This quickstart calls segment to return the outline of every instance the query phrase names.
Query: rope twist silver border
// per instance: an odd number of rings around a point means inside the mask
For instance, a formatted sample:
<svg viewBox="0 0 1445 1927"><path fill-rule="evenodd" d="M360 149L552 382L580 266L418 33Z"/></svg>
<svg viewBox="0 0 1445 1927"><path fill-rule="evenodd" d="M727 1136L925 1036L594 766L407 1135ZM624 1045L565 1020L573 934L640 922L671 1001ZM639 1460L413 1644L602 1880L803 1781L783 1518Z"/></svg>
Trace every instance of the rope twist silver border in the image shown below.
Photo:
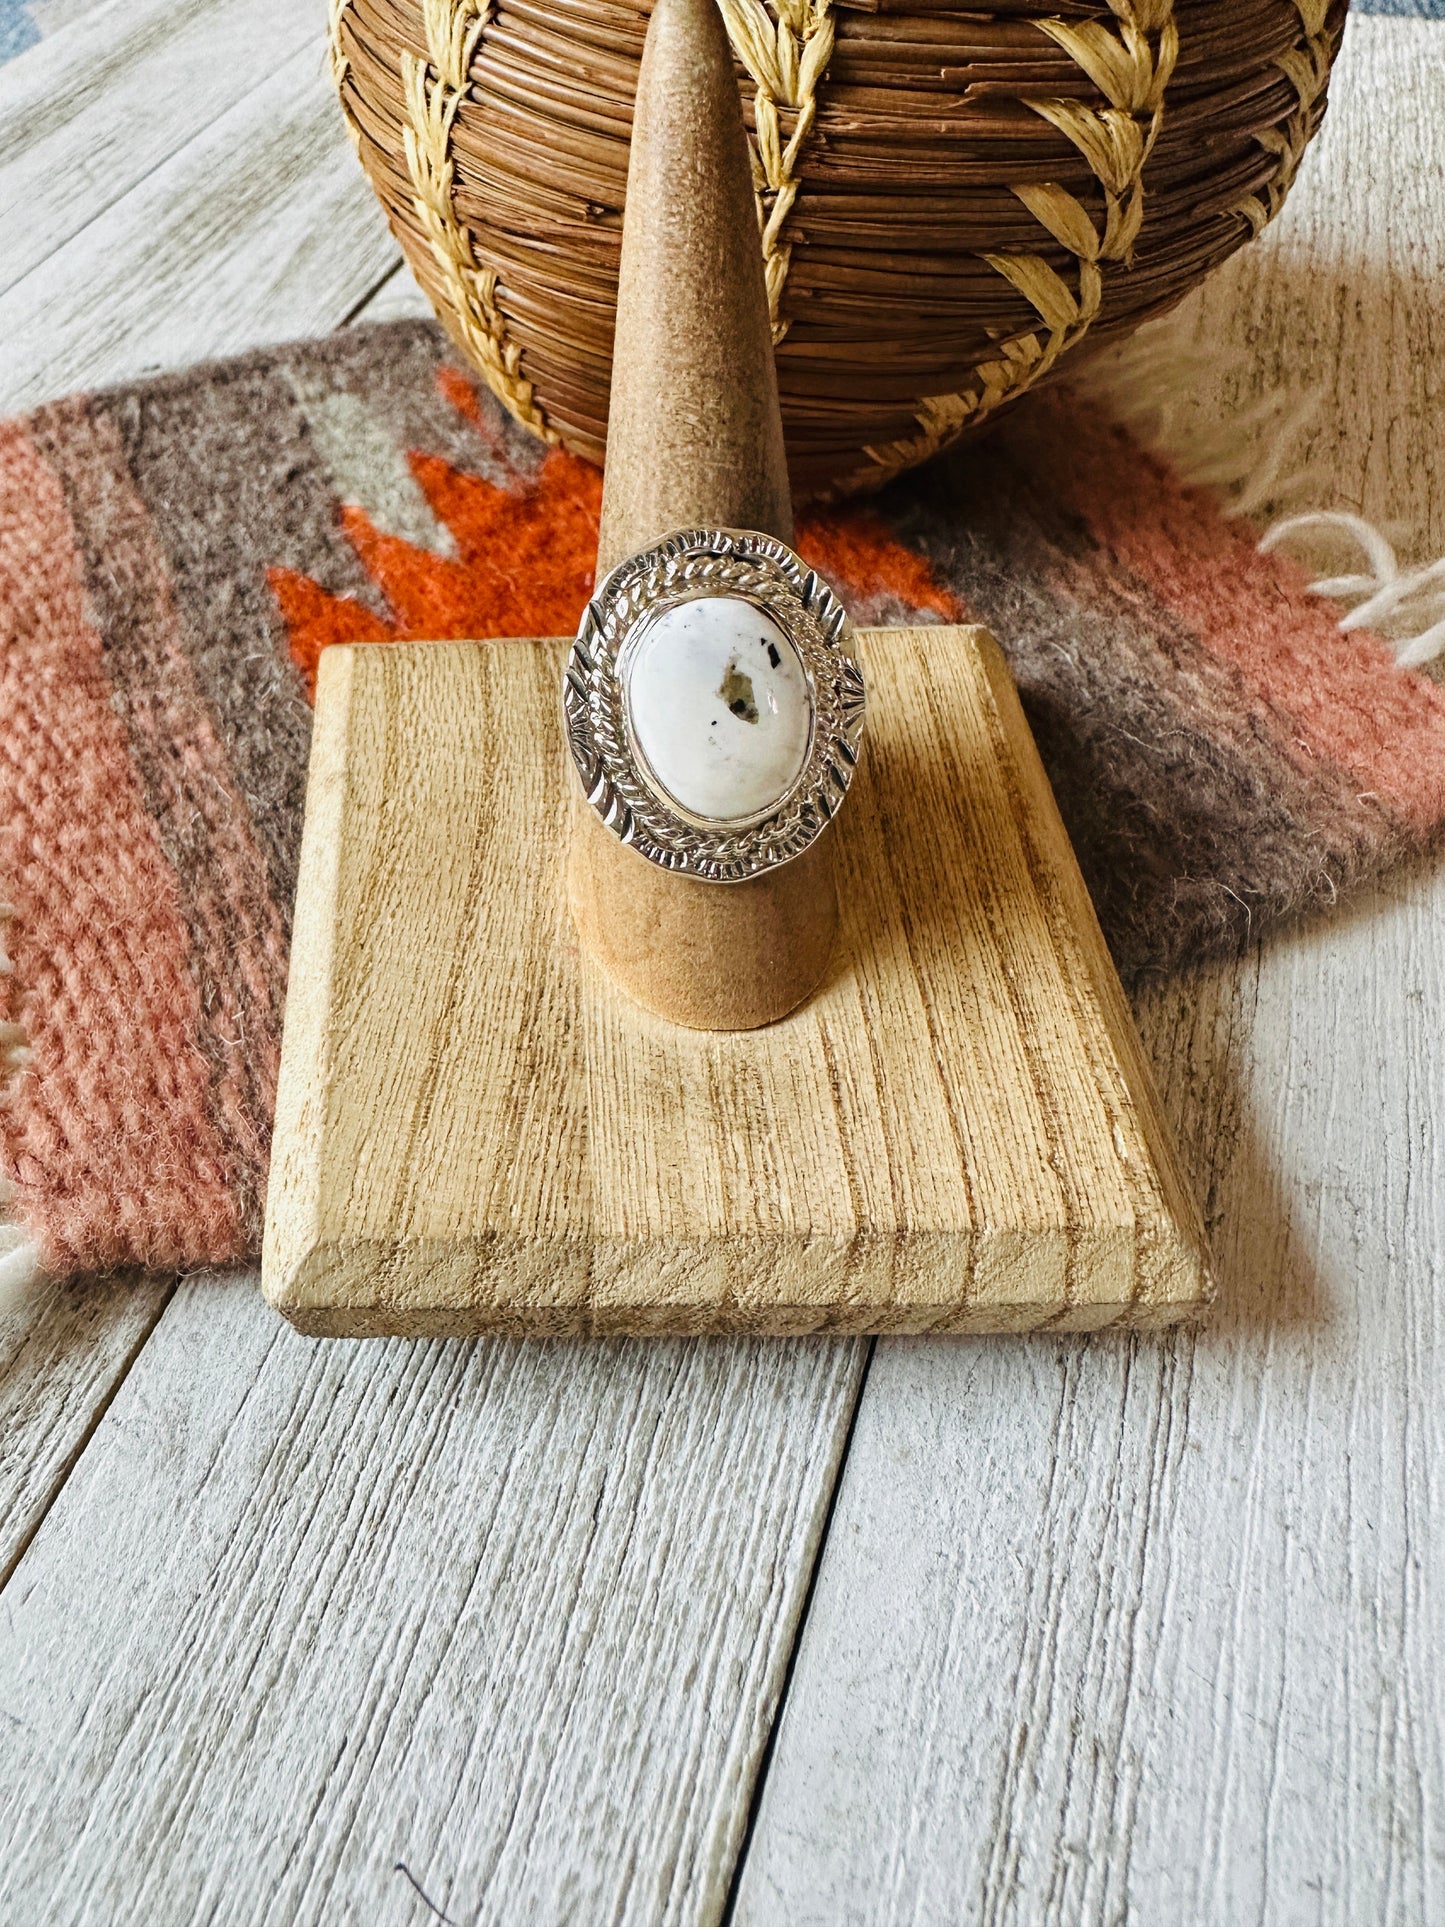
<svg viewBox="0 0 1445 1927"><path fill-rule="evenodd" d="M825 829L844 799L861 753L866 701L863 672L852 651L853 627L831 588L783 542L764 534L740 529L679 530L616 566L589 600L566 665L562 691L564 732L587 800L618 839L664 869L719 883L738 883L772 870L800 856ZM630 737L622 656L636 626L664 609L701 596L731 596L753 601L785 631L800 655L812 700L812 725L808 753L794 785L765 816L744 824L706 822L681 811L647 781Z"/></svg>

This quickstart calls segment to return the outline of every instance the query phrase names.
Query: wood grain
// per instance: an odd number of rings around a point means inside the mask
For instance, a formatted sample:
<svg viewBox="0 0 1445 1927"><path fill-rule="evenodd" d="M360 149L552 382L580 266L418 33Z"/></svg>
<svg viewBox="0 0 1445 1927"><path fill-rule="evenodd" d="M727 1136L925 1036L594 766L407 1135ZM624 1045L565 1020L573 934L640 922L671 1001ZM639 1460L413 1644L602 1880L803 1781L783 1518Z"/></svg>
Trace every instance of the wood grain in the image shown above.
<svg viewBox="0 0 1445 1927"><path fill-rule="evenodd" d="M1422 875L1240 967L1151 991L1138 1010L1169 1118L1219 1244L1223 1308L1201 1342L883 1343L877 1353L817 1591L818 1634L801 1655L733 1921L859 1923L1259 1921L1427 1927L1442 1916L1442 1764L1439 1420L1445 884ZM65 1923L430 1921L397 1861L458 1921L716 1921L797 1612L816 1514L845 1432L857 1343L663 1345L639 1387L640 1346L310 1346L286 1333L244 1279L184 1286L111 1405L84 1403L134 1356L122 1290L80 1324L51 1304L6 1368L6 1462L37 1465L40 1486L0 1494L21 1545L80 1456L6 1588L0 1620L0 1917ZM1315 451L1344 501L1397 524L1419 558L1445 550L1438 379L1445 325L1442 30L1425 22L1352 22L1326 128L1278 229L1205 291L1193 323L1239 370L1200 394L1205 414L1249 405L1252 380L1324 387ZM265 277L216 312L200 257L150 314L153 331L269 328ZM139 301L149 235L105 215L107 289ZM292 330L334 325L338 282L322 275L308 316L299 279ZM543 1354L566 1369L521 1383Z"/></svg>
<svg viewBox="0 0 1445 1927"><path fill-rule="evenodd" d="M0 297L0 406L13 411L82 384L104 384L336 325L388 274L398 255L336 122L335 103L322 69L324 42L318 35L109 208L98 232L81 229Z"/></svg>
<svg viewBox="0 0 1445 1927"><path fill-rule="evenodd" d="M1445 1912L1444 1571L1434 1519L1445 1449L1439 1388L1445 1277L1445 876L1435 864L1369 892L1341 914L1241 962L1148 990L1137 1010L1174 1132L1212 1232L1221 1302L1204 1332L1138 1345L878 1346L732 1919L740 1927L971 1921L1034 1927L1166 1922L1424 1926ZM1310 429L1317 492L1408 532L1413 560L1445 548L1439 365L1445 334L1445 41L1425 22L1360 18L1349 27L1326 128L1277 230L1206 288L1185 321L1207 351L1199 392L1174 429L1249 409L1263 390L1324 397Z"/></svg>
<svg viewBox="0 0 1445 1927"><path fill-rule="evenodd" d="M636 1922L659 1927L715 1921L721 1908L858 1385L863 1346L832 1341L577 1344L312 1344L291 1332L242 1280L209 1278L182 1285L7 1589L0 1619L0 1915L6 1922L137 1927L195 1921L294 1927L430 1920L402 1866L451 1920L473 1924Z"/></svg>
<svg viewBox="0 0 1445 1927"><path fill-rule="evenodd" d="M28 16L27 23L41 40L72 24L87 14L96 12L104 0L29 0L24 12Z"/></svg>
<svg viewBox="0 0 1445 1927"><path fill-rule="evenodd" d="M315 1348L287 1335L247 1278L185 1285L155 1350L137 1347L169 1290L165 1282L38 1302L5 1354L6 1564L29 1545L0 1613L0 1917L52 1921L428 1919L401 1864L457 1918L528 1919L711 1920L720 1912L862 1367L859 1344L591 1347L544 1354L533 1349ZM359 187L343 132L321 112L300 174L250 169L257 205L233 239L253 250L221 309L208 282L215 255L177 245L206 174L188 148L140 220L121 202L92 233L125 327L71 338L61 367L39 322L58 295L31 275L12 292L3 376L12 397L343 321L357 284L327 264L367 265L379 223L365 190L328 201L330 170ZM308 111L318 63L300 62L229 156L237 172L289 116ZM261 248L268 218L282 243L308 232L322 271L284 277L284 312ZM157 230L170 271L148 278Z"/></svg>
<svg viewBox="0 0 1445 1927"><path fill-rule="evenodd" d="M1341 86L1280 222L1190 297L1169 334L1188 374L1179 401L1160 424L1159 445L1187 463L1198 441L1238 421L1245 454L1261 453L1248 413L1268 396L1294 426L1280 448L1278 506L1346 509L1363 514L1395 539L1408 566L1445 555L1445 462L1438 453L1445 346L1445 39L1438 22L1357 14L1349 19ZM1359 560L1336 547L1330 574ZM1251 513L1272 511L1267 497Z"/></svg>
<svg viewBox="0 0 1445 1927"><path fill-rule="evenodd" d="M716 1036L662 1024L620 996L580 951L567 919L562 858L570 796L557 708L564 643L441 644L332 650L322 659L262 1269L271 1301L308 1332L961 1330L1165 1322L1199 1309L1207 1294L1200 1225L1179 1180L1131 1023L1001 656L984 630L866 631L871 724L863 774L834 831L843 922L830 977L803 1010L759 1032Z"/></svg>
<svg viewBox="0 0 1445 1927"><path fill-rule="evenodd" d="M249 1277L191 1280L171 1303L154 1347L143 1341L171 1288L167 1281L44 1294L0 1345L4 1572L23 1551L0 1612L0 1918L51 1923L427 1921L409 1874L457 1920L710 1922L720 1914L865 1356L860 1343L555 1347L315 1347L287 1334ZM10 292L0 382L10 400L342 322L376 260L396 259L316 81L320 57L297 62L222 151L183 149L138 216L129 194L98 217L88 239L113 314L66 334L84 279L28 276ZM187 251L184 229L215 175L249 183L254 202L233 232ZM266 143L299 118L312 127L291 170L259 165ZM231 244L245 256L218 303L211 275ZM86 113L107 115L103 88Z"/></svg>
<svg viewBox="0 0 1445 1927"><path fill-rule="evenodd" d="M1307 937L1151 996L1142 1012L1171 1113L1215 1222L1221 1302L1207 1330L1161 1343L884 1344L876 1352L733 1918L743 1927L971 1921L1041 1927L1126 1921L1429 1923L1440 1910L1445 1567L1434 1546L1432 1497L1445 1447L1437 1380L1445 1268L1445 1136L1410 1067L1437 1061L1445 988L1445 886L1428 878L1376 897L1325 944Z"/></svg>
<svg viewBox="0 0 1445 1927"><path fill-rule="evenodd" d="M25 58L0 65L0 164L6 189L0 203L0 290L10 287L83 229L95 240L95 226L121 198L320 33L326 21L323 0L319 0L113 0L47 35Z"/></svg>
<svg viewBox="0 0 1445 1927"><path fill-rule="evenodd" d="M323 8L307 0L314 27L308 51L287 63L256 111L254 63L212 32L188 12L169 35L156 8L123 0L68 24L0 69L0 101L5 102L0 202L8 262L18 253L46 265L23 275L5 294L0 407L50 395L71 382L97 384L156 361L179 362L229 346L242 349L279 333L321 331L343 321L372 273L400 257L383 234L319 75ZM41 1289L23 1311L0 1325L0 1573L8 1572L50 1506L167 1301L172 1281L154 1278ZM53 205L40 193L30 161L39 142L58 176L85 179L84 154L109 154L108 183L127 187L91 206L84 234L54 248ZM153 158L172 146L162 128L188 114L190 99L208 102L216 124L157 169ZM254 205L228 226L205 212L207 196L248 181ZM64 132L23 117L19 107L50 99ZM70 48L64 66L78 83L55 98L54 47ZM216 269L233 248L240 265L218 294ZM278 170L261 165L278 137L290 159ZM257 27L261 17L248 1L235 15Z"/></svg>
<svg viewBox="0 0 1445 1927"><path fill-rule="evenodd" d="M0 1320L0 1588L8 1576L102 1416L117 1385L145 1343L173 1288L169 1280L125 1278L60 1287L50 1282L31 1292L22 1309Z"/></svg>

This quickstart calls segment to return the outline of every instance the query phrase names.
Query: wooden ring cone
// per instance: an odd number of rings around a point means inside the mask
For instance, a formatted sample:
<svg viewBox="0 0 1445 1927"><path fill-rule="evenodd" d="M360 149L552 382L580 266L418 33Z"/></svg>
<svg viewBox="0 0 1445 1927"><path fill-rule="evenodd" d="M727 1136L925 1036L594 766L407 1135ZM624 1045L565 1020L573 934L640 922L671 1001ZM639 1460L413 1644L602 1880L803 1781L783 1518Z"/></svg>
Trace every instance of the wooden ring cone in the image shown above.
<svg viewBox="0 0 1445 1927"><path fill-rule="evenodd" d="M716 0L657 0L646 39L635 109L621 260L616 340L598 557L598 581L619 562L674 530L690 526L751 529L791 542L792 513L754 194L731 53ZM717 884L663 870L620 842L579 798L570 837L569 890L574 921L588 950L627 996L671 1021L698 1029L742 1030L773 1022L805 1000L827 969L837 924L831 830L790 863L742 883Z"/></svg>

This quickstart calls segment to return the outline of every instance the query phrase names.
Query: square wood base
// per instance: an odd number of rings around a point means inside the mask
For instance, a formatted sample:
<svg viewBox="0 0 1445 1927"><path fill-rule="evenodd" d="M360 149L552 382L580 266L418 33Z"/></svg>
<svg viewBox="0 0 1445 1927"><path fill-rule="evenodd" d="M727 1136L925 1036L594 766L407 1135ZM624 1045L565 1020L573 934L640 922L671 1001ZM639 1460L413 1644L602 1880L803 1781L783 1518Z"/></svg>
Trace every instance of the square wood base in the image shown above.
<svg viewBox="0 0 1445 1927"><path fill-rule="evenodd" d="M299 1329L314 1334L967 1332L1165 1323L1200 1309L1210 1293L1201 1224L1183 1187L1124 1001L1001 655L981 629L866 631L859 641L871 691L863 772L835 828L843 925L828 981L800 1011L764 1031L714 1035L674 1028L626 1001L579 947L566 904L565 851L571 788L560 727L561 641L335 647L322 656L262 1270L266 1295Z"/></svg>

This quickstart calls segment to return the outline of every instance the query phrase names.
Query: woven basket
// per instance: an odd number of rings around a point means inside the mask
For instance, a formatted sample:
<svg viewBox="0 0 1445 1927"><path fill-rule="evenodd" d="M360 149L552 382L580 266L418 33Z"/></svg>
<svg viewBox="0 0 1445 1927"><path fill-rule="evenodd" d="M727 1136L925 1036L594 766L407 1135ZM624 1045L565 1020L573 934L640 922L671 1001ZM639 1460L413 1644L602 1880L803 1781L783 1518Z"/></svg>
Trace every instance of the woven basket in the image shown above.
<svg viewBox="0 0 1445 1927"><path fill-rule="evenodd" d="M1321 116L1347 0L996 0L968 11L944 1L720 0L733 45L750 139L790 461L800 497L874 487L993 415L1080 350L1107 341L1167 307L1278 212ZM630 112L649 8L637 0L332 0L333 69L349 130L413 269L450 333L513 413L537 432L599 462L603 453Z"/></svg>

